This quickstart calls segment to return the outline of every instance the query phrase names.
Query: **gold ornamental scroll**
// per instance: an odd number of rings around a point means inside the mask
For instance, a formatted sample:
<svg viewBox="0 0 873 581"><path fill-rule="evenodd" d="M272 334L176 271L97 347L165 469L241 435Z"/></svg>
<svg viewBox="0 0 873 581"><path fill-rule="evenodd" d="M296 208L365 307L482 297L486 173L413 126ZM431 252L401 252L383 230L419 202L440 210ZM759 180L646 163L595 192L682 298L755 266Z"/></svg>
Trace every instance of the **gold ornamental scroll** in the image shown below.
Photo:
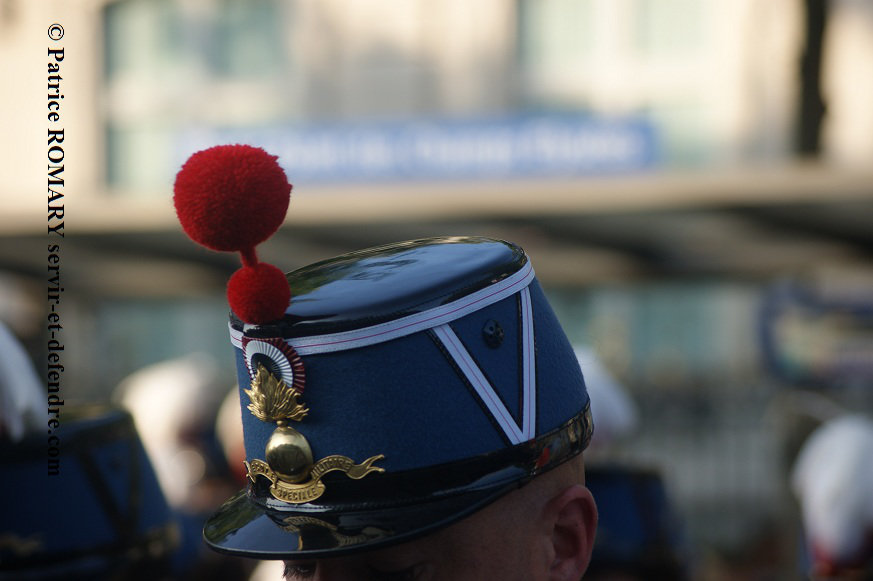
<svg viewBox="0 0 873 581"><path fill-rule="evenodd" d="M345 473L349 478L360 479L374 472L384 472L383 468L371 465L385 456L380 454L372 457L357 465L351 458L340 455L333 455L325 457L314 464L310 473L310 480L304 483L296 484L284 481L279 474L272 470L266 462L256 459L250 463L246 462L249 479L253 481L259 475L266 476L271 482L270 491L273 497L282 501L295 504L310 502L320 497L325 492L325 486L320 480L327 472L338 471Z"/></svg>

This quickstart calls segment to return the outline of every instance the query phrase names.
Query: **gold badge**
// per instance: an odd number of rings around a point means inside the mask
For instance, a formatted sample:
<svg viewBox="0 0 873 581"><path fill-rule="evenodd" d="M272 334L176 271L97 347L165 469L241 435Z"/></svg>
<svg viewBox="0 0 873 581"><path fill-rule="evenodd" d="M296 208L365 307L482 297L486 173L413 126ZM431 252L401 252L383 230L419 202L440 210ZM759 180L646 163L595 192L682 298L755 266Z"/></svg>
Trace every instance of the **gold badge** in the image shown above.
<svg viewBox="0 0 873 581"><path fill-rule="evenodd" d="M299 400L300 392L277 379L262 365L258 365L258 369L250 389L244 390L251 402L247 407L260 421L275 422L277 426L267 443L265 451L265 461L257 459L245 463L249 478L253 483L260 474L271 481L270 491L273 497L281 501L298 504L314 501L325 492L325 485L320 481L324 474L338 470L353 479L360 479L374 472L384 472L383 468L371 465L385 456L380 454L369 458L359 464L347 457L339 455L331 455L315 462L308 442L305 437L292 427L288 425L288 421L300 421L306 417L308 410Z"/></svg>

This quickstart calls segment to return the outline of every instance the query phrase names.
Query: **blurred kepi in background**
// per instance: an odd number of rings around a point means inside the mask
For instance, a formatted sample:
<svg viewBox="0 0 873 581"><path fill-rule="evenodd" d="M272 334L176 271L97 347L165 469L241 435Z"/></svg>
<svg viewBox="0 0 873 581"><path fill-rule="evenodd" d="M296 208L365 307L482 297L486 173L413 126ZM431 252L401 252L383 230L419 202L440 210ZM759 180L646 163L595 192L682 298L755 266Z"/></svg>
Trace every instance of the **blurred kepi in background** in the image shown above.
<svg viewBox="0 0 873 581"><path fill-rule="evenodd" d="M800 503L809 556L811 573L814 579L873 579L873 420L862 415L846 414L825 422L810 435L801 448L792 470L791 481Z"/></svg>
<svg viewBox="0 0 873 581"><path fill-rule="evenodd" d="M624 441L634 436L638 427L638 411L635 403L626 389L603 364L594 351L586 347L576 347L575 351L584 375L591 400L592 417L596 428L591 447L591 458L586 467L586 482L598 504L599 521L593 554L585 579L612 581L646 581L659 580L680 581L688 578L689 564L683 543L681 527L658 469L615 460L611 452Z"/></svg>
<svg viewBox="0 0 873 581"><path fill-rule="evenodd" d="M39 381L25 351L8 330L0 324L0 516L0 580L168 579L171 572L170 561L178 541L178 529L138 436L129 413L104 406L70 405L59 396L51 400ZM46 405L50 400L59 413L46 416ZM47 417L58 420L48 424Z"/></svg>

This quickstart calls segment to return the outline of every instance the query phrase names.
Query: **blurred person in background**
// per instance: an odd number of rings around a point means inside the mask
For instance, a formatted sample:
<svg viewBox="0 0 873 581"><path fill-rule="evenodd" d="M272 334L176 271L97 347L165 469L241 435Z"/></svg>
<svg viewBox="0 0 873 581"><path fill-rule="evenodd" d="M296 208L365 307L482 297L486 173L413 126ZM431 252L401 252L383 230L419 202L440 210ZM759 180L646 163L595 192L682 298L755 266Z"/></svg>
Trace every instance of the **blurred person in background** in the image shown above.
<svg viewBox="0 0 873 581"><path fill-rule="evenodd" d="M132 414L137 424L143 443L151 458L168 500L173 507L194 513L212 509L220 503L214 500L209 488L226 475L225 461L219 449L214 426L223 393L217 363L210 355L203 353L192 353L184 356L150 365L136 371L121 381L113 394L113 399ZM224 496L220 490L215 496Z"/></svg>
<svg viewBox="0 0 873 581"><path fill-rule="evenodd" d="M179 542L178 526L161 490L129 413L109 406L67 403L60 390L49 394L39 380L27 354L9 330L0 323L0 507L0 580L56 580L131 579L167 580L172 578L172 559Z"/></svg>
<svg viewBox="0 0 873 581"><path fill-rule="evenodd" d="M636 404L626 388L615 377L591 348L577 347L575 351L584 375L591 400L592 417L596 427L586 468L586 483L597 501L599 518L598 529L590 566L585 578L609 581L679 581L689 578L689 565L680 523L660 473L657 469L616 460L613 452L637 433L639 421L639 413Z"/></svg>
<svg viewBox="0 0 873 581"><path fill-rule="evenodd" d="M206 549L202 542L202 527L208 516L239 486L224 455L216 429L224 388L216 361L208 354L196 352L184 356L150 365L136 371L120 382L112 398L130 412L136 423L165 495L179 525L181 543L174 555L174 574L184 579L245 579L252 567L248 561L220 555Z"/></svg>

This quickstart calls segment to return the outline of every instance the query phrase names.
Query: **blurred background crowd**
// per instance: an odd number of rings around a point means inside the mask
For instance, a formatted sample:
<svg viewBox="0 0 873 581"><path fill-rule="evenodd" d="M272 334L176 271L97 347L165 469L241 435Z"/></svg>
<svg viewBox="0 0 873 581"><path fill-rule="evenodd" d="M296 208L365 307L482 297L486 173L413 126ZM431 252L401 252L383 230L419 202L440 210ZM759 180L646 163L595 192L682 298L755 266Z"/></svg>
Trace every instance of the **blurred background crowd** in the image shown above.
<svg viewBox="0 0 873 581"><path fill-rule="evenodd" d="M179 530L195 531L175 571L217 566L197 549L198 518L243 485L238 410L226 322L225 284L238 259L202 250L181 234L171 204L173 176L191 152L219 143L240 142L264 147L278 156L294 187L288 219L277 235L259 248L262 259L288 270L347 251L394 241L439 235L483 235L511 240L525 248L578 354L592 390L598 439L587 461L603 521L599 551L604 568L630 563L624 574L650 579L752 580L804 578L806 574L862 579L873 541L873 209L873 4L868 0L442 0L64 0L0 0L0 128L0 320L43 376L46 353L46 48L64 46L61 117L65 134L65 236L60 242L66 404L112 402L129 410ZM225 578L246 578L249 565L218 563ZM63 24L65 37L55 43L44 32L53 23ZM7 417L3 445L13 445Z"/></svg>

